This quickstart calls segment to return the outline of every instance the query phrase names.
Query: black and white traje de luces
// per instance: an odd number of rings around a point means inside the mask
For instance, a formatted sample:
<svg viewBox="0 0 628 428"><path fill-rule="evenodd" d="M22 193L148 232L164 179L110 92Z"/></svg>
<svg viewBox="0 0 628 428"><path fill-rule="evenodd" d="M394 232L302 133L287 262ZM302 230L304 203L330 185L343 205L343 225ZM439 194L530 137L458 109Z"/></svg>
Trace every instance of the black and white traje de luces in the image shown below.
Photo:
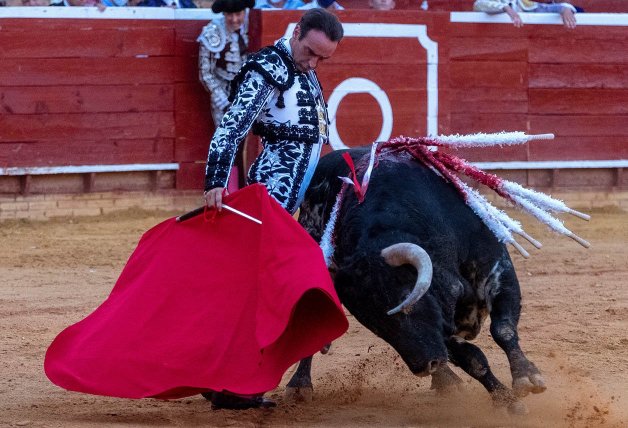
<svg viewBox="0 0 628 428"><path fill-rule="evenodd" d="M328 119L321 87L314 70L303 74L296 70L292 59L288 39L280 39L275 45L264 48L252 56L245 64L234 80L232 90L233 104L223 118L210 143L206 172L205 190L226 185L238 145L243 141L250 129L262 138L263 150L250 168L247 179L248 184L257 183L264 184L272 196L289 212L295 212L303 197L319 158L322 145L328 142Z"/></svg>

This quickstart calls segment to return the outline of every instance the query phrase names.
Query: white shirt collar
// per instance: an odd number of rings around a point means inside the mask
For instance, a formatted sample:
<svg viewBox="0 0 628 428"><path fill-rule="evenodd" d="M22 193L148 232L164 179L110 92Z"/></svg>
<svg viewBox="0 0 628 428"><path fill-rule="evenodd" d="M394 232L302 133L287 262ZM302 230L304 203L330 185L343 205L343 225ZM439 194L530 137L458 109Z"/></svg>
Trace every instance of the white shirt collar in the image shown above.
<svg viewBox="0 0 628 428"><path fill-rule="evenodd" d="M292 52L290 42L290 38L286 37L282 37L282 38L278 40L282 43L290 55L291 56L292 56Z"/></svg>

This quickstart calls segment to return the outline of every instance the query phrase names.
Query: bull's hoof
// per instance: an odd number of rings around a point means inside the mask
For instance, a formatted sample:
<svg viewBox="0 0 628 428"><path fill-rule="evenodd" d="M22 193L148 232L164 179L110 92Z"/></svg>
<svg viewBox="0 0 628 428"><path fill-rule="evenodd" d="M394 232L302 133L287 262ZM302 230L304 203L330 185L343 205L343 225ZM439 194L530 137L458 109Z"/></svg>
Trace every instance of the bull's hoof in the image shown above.
<svg viewBox="0 0 628 428"><path fill-rule="evenodd" d="M302 387L286 387L285 392L285 396L286 400L295 403L308 403L312 402L313 396L313 387L309 386L304 386Z"/></svg>
<svg viewBox="0 0 628 428"><path fill-rule="evenodd" d="M522 402L518 400L517 400L508 405L508 412L513 415L525 415L529 413L529 411L526 405Z"/></svg>
<svg viewBox="0 0 628 428"><path fill-rule="evenodd" d="M447 366L442 366L432 374L431 385L430 389L435 390L437 394L446 396L465 391L462 379L458 376Z"/></svg>
<svg viewBox="0 0 628 428"><path fill-rule="evenodd" d="M544 392L547 388L545 382L543 378L540 374L536 373L531 375L527 377L523 377L517 378L513 380L513 391L517 397L524 397L531 393L537 394Z"/></svg>
<svg viewBox="0 0 628 428"><path fill-rule="evenodd" d="M330 349L332 344L331 345L331 342L321 348L320 353L324 355L328 353Z"/></svg>

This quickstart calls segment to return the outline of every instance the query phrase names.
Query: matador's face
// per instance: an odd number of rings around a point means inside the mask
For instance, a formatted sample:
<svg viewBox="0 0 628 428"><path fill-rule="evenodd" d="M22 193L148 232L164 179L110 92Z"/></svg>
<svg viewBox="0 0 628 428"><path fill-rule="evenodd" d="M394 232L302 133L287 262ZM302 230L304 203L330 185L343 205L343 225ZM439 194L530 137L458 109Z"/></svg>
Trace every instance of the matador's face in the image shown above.
<svg viewBox="0 0 628 428"><path fill-rule="evenodd" d="M290 40L290 44L294 61L297 69L302 72L305 72L316 69L319 63L331 57L337 48L338 42L331 41L322 31L312 29L307 32L304 37L300 38L301 31L299 25L297 25Z"/></svg>
<svg viewBox="0 0 628 428"><path fill-rule="evenodd" d="M245 18L246 14L245 10L242 11L230 13L225 12L224 14L226 26L229 31L236 31L240 29L244 23Z"/></svg>

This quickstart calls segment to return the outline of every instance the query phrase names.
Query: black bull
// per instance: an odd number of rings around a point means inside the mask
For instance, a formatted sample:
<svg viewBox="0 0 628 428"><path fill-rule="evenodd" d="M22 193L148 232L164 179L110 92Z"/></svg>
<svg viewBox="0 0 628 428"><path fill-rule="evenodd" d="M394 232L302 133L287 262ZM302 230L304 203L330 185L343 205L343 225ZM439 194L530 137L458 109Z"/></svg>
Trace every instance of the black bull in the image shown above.
<svg viewBox="0 0 628 428"><path fill-rule="evenodd" d="M406 155L387 155L380 159L373 172L364 202L359 204L351 185L345 190L334 233L335 250L331 268L335 287L342 302L357 320L392 346L399 354L413 373L421 376L432 375L432 388L445 390L459 385L462 380L446 365L449 361L483 384L496 404L507 406L512 413L525 412L525 406L516 398L545 390L544 381L537 368L528 360L519 346L517 328L521 306L520 288L512 262L506 249L466 204L454 188L431 170ZM321 158L300 211L299 222L319 242L342 183L338 176L349 176L349 169L339 150ZM399 243L417 244L430 256L433 273L431 284L420 299L402 311L388 315L390 309L399 305L412 292L420 269L409 265L393 267L381 255L383 249ZM493 374L481 349L467 341L477 336L487 315L491 318L490 330L492 337L508 356L514 388L505 387ZM311 393L311 357L302 361L288 385L288 394L300 398ZM364 164L365 149L351 149L350 153L356 165Z"/></svg>

